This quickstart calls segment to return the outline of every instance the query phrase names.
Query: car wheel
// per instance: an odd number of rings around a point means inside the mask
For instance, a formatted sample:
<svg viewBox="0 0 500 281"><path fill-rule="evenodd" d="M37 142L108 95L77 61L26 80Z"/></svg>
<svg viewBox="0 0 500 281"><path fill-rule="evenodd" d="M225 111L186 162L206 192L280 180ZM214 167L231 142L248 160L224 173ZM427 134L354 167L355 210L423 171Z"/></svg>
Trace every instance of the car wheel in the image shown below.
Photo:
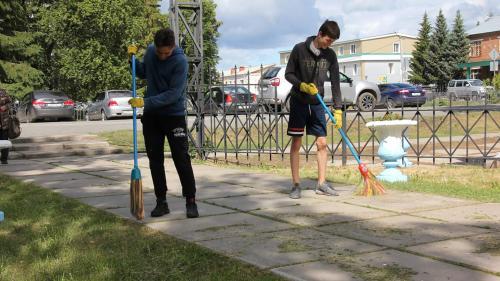
<svg viewBox="0 0 500 281"><path fill-rule="evenodd" d="M387 99L386 102L386 106L388 109L392 109L396 108L396 105L394 101L392 100L394 99Z"/></svg>
<svg viewBox="0 0 500 281"><path fill-rule="evenodd" d="M369 111L373 110L375 106L376 100L375 96L372 93L368 92L362 92L359 96L357 102L357 107L362 111Z"/></svg>
<svg viewBox="0 0 500 281"><path fill-rule="evenodd" d="M101 120L104 121L108 119L108 118L103 110L101 112Z"/></svg>

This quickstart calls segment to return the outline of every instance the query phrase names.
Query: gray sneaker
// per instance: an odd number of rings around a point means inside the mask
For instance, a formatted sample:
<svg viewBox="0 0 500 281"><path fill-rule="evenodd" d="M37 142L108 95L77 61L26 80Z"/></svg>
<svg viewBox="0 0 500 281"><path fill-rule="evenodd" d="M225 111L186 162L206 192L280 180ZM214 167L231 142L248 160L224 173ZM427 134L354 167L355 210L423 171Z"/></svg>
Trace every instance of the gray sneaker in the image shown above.
<svg viewBox="0 0 500 281"><path fill-rule="evenodd" d="M338 192L331 186L326 182L321 183L323 184L318 184L316 187L315 193L320 195L335 196L339 196Z"/></svg>
<svg viewBox="0 0 500 281"><path fill-rule="evenodd" d="M301 190L300 185L296 184L294 184L290 193L289 196L292 199L300 199L301 197Z"/></svg>

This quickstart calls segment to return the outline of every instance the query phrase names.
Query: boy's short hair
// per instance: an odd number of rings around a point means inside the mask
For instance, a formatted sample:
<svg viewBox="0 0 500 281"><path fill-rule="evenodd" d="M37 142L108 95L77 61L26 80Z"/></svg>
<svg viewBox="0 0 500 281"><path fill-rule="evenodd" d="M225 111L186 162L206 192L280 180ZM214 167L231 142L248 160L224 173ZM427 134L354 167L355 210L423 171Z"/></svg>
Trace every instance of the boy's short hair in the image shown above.
<svg viewBox="0 0 500 281"><path fill-rule="evenodd" d="M340 36L340 30L338 24L334 21L326 20L321 26L319 30L322 34L322 35L326 35L335 40L337 40Z"/></svg>
<svg viewBox="0 0 500 281"><path fill-rule="evenodd" d="M154 39L154 43L155 47L170 47L175 46L175 36L173 31L169 28L159 29L155 34Z"/></svg>

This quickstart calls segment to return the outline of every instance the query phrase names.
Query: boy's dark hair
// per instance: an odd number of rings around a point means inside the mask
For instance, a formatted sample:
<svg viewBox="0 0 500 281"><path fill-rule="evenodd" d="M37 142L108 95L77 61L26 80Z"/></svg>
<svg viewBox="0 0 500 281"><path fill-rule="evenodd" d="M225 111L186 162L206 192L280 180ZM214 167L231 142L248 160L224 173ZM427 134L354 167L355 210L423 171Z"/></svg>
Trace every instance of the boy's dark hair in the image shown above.
<svg viewBox="0 0 500 281"><path fill-rule="evenodd" d="M155 47L171 47L175 45L175 38L173 30L169 28L159 29L155 34L154 39L154 43Z"/></svg>
<svg viewBox="0 0 500 281"><path fill-rule="evenodd" d="M337 40L340 36L340 30L338 24L334 21L326 20L321 26L319 30L322 34L322 35L326 35L335 40Z"/></svg>

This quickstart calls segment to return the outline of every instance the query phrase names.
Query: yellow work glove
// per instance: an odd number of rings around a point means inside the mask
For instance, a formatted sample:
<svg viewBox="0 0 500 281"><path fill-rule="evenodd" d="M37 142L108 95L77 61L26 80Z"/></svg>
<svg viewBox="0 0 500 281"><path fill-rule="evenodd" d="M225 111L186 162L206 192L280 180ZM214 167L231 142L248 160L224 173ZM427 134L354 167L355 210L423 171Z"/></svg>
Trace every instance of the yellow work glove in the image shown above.
<svg viewBox="0 0 500 281"><path fill-rule="evenodd" d="M336 122L335 125L336 128L339 129L342 127L342 118L343 114L342 110L338 109L336 109L335 111L334 109L333 115L335 119Z"/></svg>
<svg viewBox="0 0 500 281"><path fill-rule="evenodd" d="M127 49L128 57L130 61L132 57L132 55L136 55L138 51L138 47L135 45L129 45Z"/></svg>
<svg viewBox="0 0 500 281"><path fill-rule="evenodd" d="M308 94L312 95L316 95L318 92L318 90L314 83L307 83L303 82L301 83L300 84L300 91L301 91Z"/></svg>
<svg viewBox="0 0 500 281"><path fill-rule="evenodd" d="M137 98L131 98L128 102L131 106L136 108L139 107L141 108L144 107L144 99L140 97L135 97Z"/></svg>

